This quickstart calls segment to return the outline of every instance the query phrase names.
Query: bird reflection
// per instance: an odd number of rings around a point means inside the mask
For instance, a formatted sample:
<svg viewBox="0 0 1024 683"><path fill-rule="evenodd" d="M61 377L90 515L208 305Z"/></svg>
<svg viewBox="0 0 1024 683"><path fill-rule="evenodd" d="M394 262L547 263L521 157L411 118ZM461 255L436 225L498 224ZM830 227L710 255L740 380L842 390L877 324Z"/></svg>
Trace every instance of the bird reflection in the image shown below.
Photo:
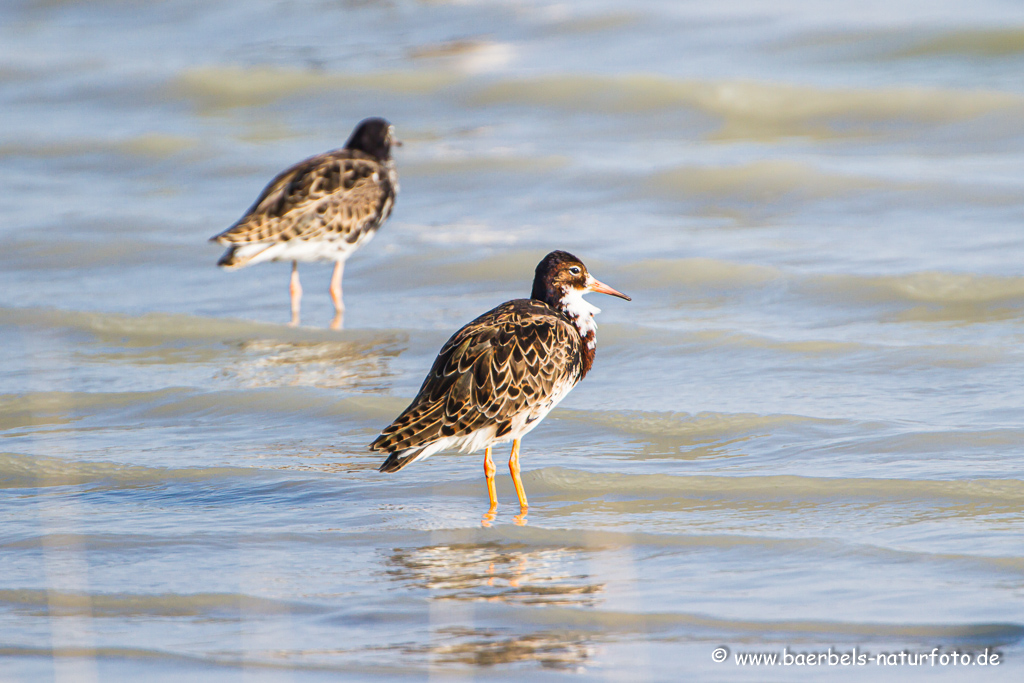
<svg viewBox="0 0 1024 683"><path fill-rule="evenodd" d="M503 602L517 604L528 604L594 606L605 584L592 583L589 576L571 572L572 565L586 561L588 553L582 549L564 548L541 548L488 543L484 544L448 544L397 550L390 559L394 579L432 590L432 599Z"/></svg>
<svg viewBox="0 0 1024 683"><path fill-rule="evenodd" d="M337 388L376 393L386 392L389 387L387 380L392 374L389 366L391 359L398 356L404 348L396 339L369 341L343 341L287 342L275 340L255 340L243 342L239 347L246 357L225 369L224 374L231 377L235 383L252 388L287 386L312 386Z"/></svg>
<svg viewBox="0 0 1024 683"><path fill-rule="evenodd" d="M491 666L519 662L535 662L546 668L564 669L581 667L594 654L593 635L585 632L543 631L524 634L511 634L489 629L445 628L435 632L444 641L424 648L436 662L480 666Z"/></svg>
<svg viewBox="0 0 1024 683"><path fill-rule="evenodd" d="M430 590L430 600L481 601L521 605L548 605L595 606L606 586L575 570L590 560L590 552L580 548L553 547L541 548L519 544L444 544L396 550L389 559L391 580ZM509 628L496 627L446 626L432 631L431 643L406 647L405 652L427 654L434 662L478 666L490 666L520 662L534 662L546 668L580 668L594 653L595 634L589 631L533 630L525 623Z"/></svg>

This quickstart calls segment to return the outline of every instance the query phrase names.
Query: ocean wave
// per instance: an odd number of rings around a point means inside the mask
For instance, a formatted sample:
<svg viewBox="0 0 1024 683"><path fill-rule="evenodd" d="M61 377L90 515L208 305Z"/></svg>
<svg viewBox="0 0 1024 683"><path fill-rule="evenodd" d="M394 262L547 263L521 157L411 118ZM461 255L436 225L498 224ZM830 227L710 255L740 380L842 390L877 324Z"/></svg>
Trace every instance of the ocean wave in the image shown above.
<svg viewBox="0 0 1024 683"><path fill-rule="evenodd" d="M93 269L116 267L123 268L127 262L136 265L143 264L189 266L196 262L197 249L190 245L162 243L158 244L137 239L95 240L65 238L60 240L33 239L9 241L0 257L0 267L10 271L71 270L87 271Z"/></svg>
<svg viewBox="0 0 1024 683"><path fill-rule="evenodd" d="M406 338L405 334L386 330L350 330L336 331L306 327L297 327L227 318L214 318L188 314L156 313L133 315L105 312L70 311L52 308L0 308L0 325L29 326L47 330L66 329L93 334L98 337L127 347L174 341L222 341L234 343L326 344L333 343L379 344L386 345L400 342Z"/></svg>
<svg viewBox="0 0 1024 683"><path fill-rule="evenodd" d="M94 593L54 590L9 589L0 591L0 604L17 609L33 616L62 616L81 615L96 618L167 617L191 617L207 620L237 620L240 615L322 614L330 610L313 604L291 601L282 601L238 593L140 594L118 593Z"/></svg>
<svg viewBox="0 0 1024 683"><path fill-rule="evenodd" d="M596 629L606 634L621 633L675 633L703 639L736 640L753 637L759 642L786 642L793 638L808 639L815 643L828 642L834 639L846 642L914 642L993 645L1015 643L1024 638L1024 625L1013 623L946 623L924 624L902 623L872 623L814 620L752 620L717 618L701 614L654 612L640 613L599 609L582 610L567 608L552 607L550 611L535 618L544 623L558 623L566 627ZM524 614L524 621L533 622L533 615Z"/></svg>
<svg viewBox="0 0 1024 683"><path fill-rule="evenodd" d="M480 174L494 173L501 174L515 174L527 176L536 176L555 171L567 166L569 161L568 157L553 155L532 157L528 156L496 155L457 156L450 154L420 161L410 161L402 164L402 178L431 177L461 175L474 177Z"/></svg>
<svg viewBox="0 0 1024 683"><path fill-rule="evenodd" d="M789 427L814 425L821 426L844 424L842 420L830 420L794 415L731 414L706 412L697 414L683 413L659 413L635 411L592 411L561 409L555 414L560 419L582 422L597 427L629 434L659 437L679 437L686 443L698 443L768 434Z"/></svg>
<svg viewBox="0 0 1024 683"><path fill-rule="evenodd" d="M206 391L183 388L169 388L156 391L134 392L40 392L0 395L0 424L6 430L47 427L60 429L65 425L95 418L108 425L146 421L150 426L161 420L178 425L187 420L212 420L242 415L261 415L286 421L290 416L300 416L304 419L344 420L363 419L385 423L407 405L409 398L355 393L345 396L308 386L271 386L225 391Z"/></svg>
<svg viewBox="0 0 1024 683"><path fill-rule="evenodd" d="M26 427L65 425L79 420L89 414L127 409L134 406L163 401L187 393L182 389L173 388L148 392L61 392L55 391L12 394L0 394L0 428L7 430Z"/></svg>
<svg viewBox="0 0 1024 683"><path fill-rule="evenodd" d="M755 296L761 301L770 287L775 298L799 297L808 302L838 307L888 307L896 311L897 318L903 320L979 322L1020 316L1024 305L1024 276L926 271L892 274L803 273L768 266L700 258L677 259L648 259L628 265L620 271L631 290L646 288L671 289L677 295L690 291L713 293L716 301L724 296ZM888 320L893 316L887 312L883 317ZM687 298L681 305L692 305Z"/></svg>
<svg viewBox="0 0 1024 683"><path fill-rule="evenodd" d="M873 504L926 502L935 507L976 507L988 512L1019 513L1024 511L1024 481L1003 479L941 480L863 478L830 478L783 475L753 476L717 476L703 475L679 476L660 474L633 474L585 472L558 467L547 467L529 472L529 490L553 494L584 491L591 497L608 494L646 498L672 496L687 498L720 498L738 501L758 501L763 505L776 501L789 507L803 503L846 501L850 506L868 501Z"/></svg>
<svg viewBox="0 0 1024 683"><path fill-rule="evenodd" d="M142 415L146 417L177 422L186 419L221 417L235 415L263 414L284 417L291 415L300 415L307 419L315 417L329 419L333 417L349 419L355 417L386 422L408 404L408 398L361 394L340 398L335 395L327 395L321 390L303 387L273 387L268 388L192 393L177 398L140 406Z"/></svg>
<svg viewBox="0 0 1024 683"><path fill-rule="evenodd" d="M464 77L454 73L427 70L382 72L360 74L328 72L312 69L276 67L209 66L186 69L169 84L170 95L195 101L201 108L213 110L240 107L261 106L292 95L316 92L356 90L382 91L403 94L418 94L433 93L457 83Z"/></svg>
<svg viewBox="0 0 1024 683"><path fill-rule="evenodd" d="M823 286L833 294L845 294L857 299L872 301L900 301L908 303L934 304L945 306L1003 304L1024 305L1024 277L984 275L965 273L936 272L932 271L893 275L868 276L846 275L827 275L811 278L807 285L819 292Z"/></svg>
<svg viewBox="0 0 1024 683"><path fill-rule="evenodd" d="M9 142L0 145L0 158L66 159L72 157L113 154L125 156L163 159L194 149L199 145L198 139L176 135L152 133L133 137L118 139L72 139L60 141L46 140Z"/></svg>
<svg viewBox="0 0 1024 683"><path fill-rule="evenodd" d="M770 283L790 278L783 270L773 267L747 263L740 263L708 258L692 257L672 259L668 258L646 259L625 265L621 270L637 287L691 287L725 289L761 288Z"/></svg>
<svg viewBox="0 0 1024 683"><path fill-rule="evenodd" d="M733 201L755 203L773 203L783 200L794 201L830 198L880 188L893 189L894 183L870 177L830 173L803 163L779 160L758 162L732 167L683 167L659 172L643 183L640 190L644 195L669 198L689 197L703 199L726 197Z"/></svg>
<svg viewBox="0 0 1024 683"><path fill-rule="evenodd" d="M516 48L512 43L478 39L460 39L446 42L421 45L408 49L407 53L413 60L439 62L447 67L473 74L484 73L497 70L506 66L515 58Z"/></svg>
<svg viewBox="0 0 1024 683"><path fill-rule="evenodd" d="M177 482L204 483L225 478L250 481L266 476L261 470L249 468L212 467L206 468L174 468L152 467L106 462L87 462L47 456L10 453L0 453L0 489L29 489L74 486L86 486L92 489L125 489L154 486Z"/></svg>
<svg viewBox="0 0 1024 683"><path fill-rule="evenodd" d="M471 99L478 105L530 104L575 110L625 114L677 108L693 109L721 120L721 127L712 137L720 138L774 139L787 136L838 137L862 134L878 123L896 121L934 124L965 120L995 112L1024 109L1024 99L1017 95L992 91L969 91L913 87L868 89L829 89L798 85L740 81L686 81L648 74L613 76L567 74L501 81L482 88Z"/></svg>
<svg viewBox="0 0 1024 683"><path fill-rule="evenodd" d="M998 58L1015 57L1024 53L1024 28L1015 28L964 29L942 32L932 36L910 39L911 44L907 46L888 53L888 58L906 59L927 57L944 56L983 58Z"/></svg>

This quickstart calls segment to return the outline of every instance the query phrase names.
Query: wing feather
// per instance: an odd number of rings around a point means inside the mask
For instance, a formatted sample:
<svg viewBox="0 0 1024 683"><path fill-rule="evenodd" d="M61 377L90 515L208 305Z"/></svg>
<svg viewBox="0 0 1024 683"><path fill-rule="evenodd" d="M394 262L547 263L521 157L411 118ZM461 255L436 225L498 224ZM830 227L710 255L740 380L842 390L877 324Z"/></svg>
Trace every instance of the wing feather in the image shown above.
<svg viewBox="0 0 1024 683"><path fill-rule="evenodd" d="M496 427L498 437L508 433L516 416L541 410L565 383L579 381L581 370L581 341L578 333L567 319L548 305L532 300L515 300L493 309L465 326L445 343L412 404L369 446L373 450L391 452L414 447L424 447L441 438L466 436L481 428Z"/></svg>
<svg viewBox="0 0 1024 683"><path fill-rule="evenodd" d="M351 242L357 241L366 230L375 230L389 215L395 191L388 169L376 160L358 151L342 149L309 158L285 170L270 182L244 216L229 229L212 239L225 245L288 241L294 239L308 240L331 236Z"/></svg>

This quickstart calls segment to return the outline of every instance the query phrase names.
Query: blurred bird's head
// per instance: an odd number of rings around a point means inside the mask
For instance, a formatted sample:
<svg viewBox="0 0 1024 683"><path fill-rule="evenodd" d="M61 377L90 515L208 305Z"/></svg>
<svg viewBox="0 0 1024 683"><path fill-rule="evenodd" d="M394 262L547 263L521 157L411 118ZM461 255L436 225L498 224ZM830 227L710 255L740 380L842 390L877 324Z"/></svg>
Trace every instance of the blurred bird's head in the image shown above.
<svg viewBox="0 0 1024 683"><path fill-rule="evenodd" d="M384 119L375 117L363 120L356 128L345 145L345 149L361 151L383 162L389 161L391 152L391 146L401 146L401 142L394 138L394 126Z"/></svg>

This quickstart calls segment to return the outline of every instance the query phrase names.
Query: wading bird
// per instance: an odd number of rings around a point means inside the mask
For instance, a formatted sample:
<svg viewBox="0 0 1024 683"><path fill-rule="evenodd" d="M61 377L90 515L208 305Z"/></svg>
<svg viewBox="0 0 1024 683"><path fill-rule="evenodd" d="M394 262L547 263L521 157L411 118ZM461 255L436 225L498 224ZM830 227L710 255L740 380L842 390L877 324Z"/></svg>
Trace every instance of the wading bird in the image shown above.
<svg viewBox="0 0 1024 683"><path fill-rule="evenodd" d="M379 471L393 472L444 449L459 449L468 452L485 449L484 468L491 505L483 523L493 521L497 503L491 447L512 440L509 468L521 507L515 522L524 524L528 503L519 472L520 439L532 430L592 368L596 347L594 315L600 311L582 298L587 292L599 292L630 300L626 295L596 280L578 258L564 251L552 251L536 267L531 298L511 300L478 317L454 334L443 346L414 400L370 445L371 450L389 453Z"/></svg>
<svg viewBox="0 0 1024 683"><path fill-rule="evenodd" d="M302 292L296 262L333 261L335 265L329 289L336 313L330 327L338 330L343 323L344 311L341 283L345 260L370 239L390 215L399 188L397 175L391 155L391 146L402 144L393 138L393 127L382 118L369 118L359 124L343 148L309 158L285 170L272 180L245 215L232 226L210 240L228 247L217 264L230 270L268 261L292 261L290 288L292 325L299 325Z"/></svg>

